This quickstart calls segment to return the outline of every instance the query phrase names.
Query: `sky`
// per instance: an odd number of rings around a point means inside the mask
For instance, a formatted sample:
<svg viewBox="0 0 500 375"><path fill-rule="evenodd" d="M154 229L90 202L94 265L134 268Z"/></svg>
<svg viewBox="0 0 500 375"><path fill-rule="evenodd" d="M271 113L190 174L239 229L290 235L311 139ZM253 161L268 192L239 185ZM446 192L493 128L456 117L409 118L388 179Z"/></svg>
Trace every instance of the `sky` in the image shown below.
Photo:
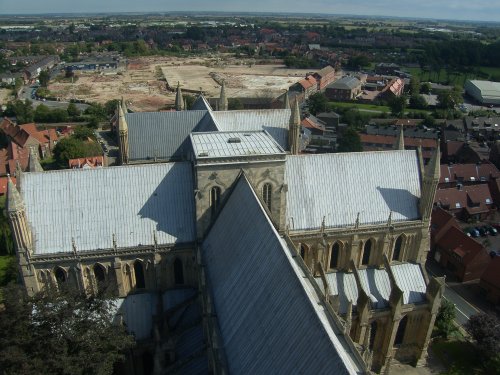
<svg viewBox="0 0 500 375"><path fill-rule="evenodd" d="M389 16L461 20L500 21L500 0L349 0L202 0L81 0L77 1L65 0L0 0L0 15L5 14L73 13L132 12L202 11L255 12L319 13Z"/></svg>

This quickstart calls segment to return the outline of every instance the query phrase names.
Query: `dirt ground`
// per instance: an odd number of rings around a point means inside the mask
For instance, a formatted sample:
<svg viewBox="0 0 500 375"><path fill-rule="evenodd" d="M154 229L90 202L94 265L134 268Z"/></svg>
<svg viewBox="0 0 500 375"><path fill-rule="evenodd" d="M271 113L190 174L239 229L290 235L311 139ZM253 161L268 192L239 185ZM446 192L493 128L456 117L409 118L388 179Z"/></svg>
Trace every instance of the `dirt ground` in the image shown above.
<svg viewBox="0 0 500 375"><path fill-rule="evenodd" d="M12 97L11 92L13 91L10 89L0 89L0 105L3 105L7 103Z"/></svg>
<svg viewBox="0 0 500 375"><path fill-rule="evenodd" d="M103 103L112 99L124 98L130 108L135 111L155 111L173 103L175 99L175 92L167 89L167 87L175 88L179 80L184 91L197 93L201 90L208 96L218 97L222 81L226 81L227 93L228 97L265 97L278 96L288 87L302 78L308 70L287 69L283 66L277 65L255 65L255 61L251 59L239 59L216 56L199 58L149 57L128 59L127 70L103 73L97 72L77 72L78 79L74 83L68 82L54 82L49 85L49 90L57 97L64 101L72 99L82 99L88 101Z"/></svg>

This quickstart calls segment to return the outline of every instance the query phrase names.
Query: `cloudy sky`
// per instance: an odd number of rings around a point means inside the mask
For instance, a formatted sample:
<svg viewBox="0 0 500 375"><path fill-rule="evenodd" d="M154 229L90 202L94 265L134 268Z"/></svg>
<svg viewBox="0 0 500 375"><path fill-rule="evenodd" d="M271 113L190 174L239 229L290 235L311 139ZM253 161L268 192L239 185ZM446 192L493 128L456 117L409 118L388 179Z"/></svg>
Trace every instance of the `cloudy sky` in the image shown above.
<svg viewBox="0 0 500 375"><path fill-rule="evenodd" d="M344 14L394 16L466 20L500 21L500 0L494 0L359 0L215 0L81 0L77 1L65 0L0 0L0 14L27 13L69 13L92 12L123 12L188 11L238 11L261 12L282 12Z"/></svg>

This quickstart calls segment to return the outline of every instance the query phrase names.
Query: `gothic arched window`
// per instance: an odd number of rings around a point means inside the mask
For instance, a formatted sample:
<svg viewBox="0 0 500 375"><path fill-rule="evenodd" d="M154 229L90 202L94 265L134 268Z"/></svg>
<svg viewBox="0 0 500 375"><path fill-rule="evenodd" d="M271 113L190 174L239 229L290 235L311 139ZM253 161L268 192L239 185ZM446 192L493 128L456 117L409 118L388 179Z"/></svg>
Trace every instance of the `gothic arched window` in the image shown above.
<svg viewBox="0 0 500 375"><path fill-rule="evenodd" d="M377 330L378 326L377 321L373 321L370 326L370 330L369 347L371 349L373 349L377 333Z"/></svg>
<svg viewBox="0 0 500 375"><path fill-rule="evenodd" d="M340 246L339 242L335 242L332 247L331 251L330 258L329 268L337 268L338 266L338 262L340 251Z"/></svg>
<svg viewBox="0 0 500 375"><path fill-rule="evenodd" d="M304 261L305 259L307 254L307 250L308 250L306 245L302 244L300 244L300 255Z"/></svg>
<svg viewBox="0 0 500 375"><path fill-rule="evenodd" d="M272 191L272 187L270 183L267 183L263 185L262 192L263 200L269 211L271 211L271 207Z"/></svg>
<svg viewBox="0 0 500 375"><path fill-rule="evenodd" d="M403 235L400 235L396 240L393 252L392 260L395 261L399 261L400 259L403 242Z"/></svg>
<svg viewBox="0 0 500 375"><path fill-rule="evenodd" d="M142 263L138 260L137 259L134 263L134 269L136 285L136 288L141 289L145 288L145 280L144 271Z"/></svg>
<svg viewBox="0 0 500 375"><path fill-rule="evenodd" d="M403 343L404 335L405 337L405 332L407 324L408 319L407 315L400 320L398 328L396 334L394 345L399 345Z"/></svg>
<svg viewBox="0 0 500 375"><path fill-rule="evenodd" d="M369 239L369 240L365 242L363 249L362 265L367 265L369 264L372 247L373 243L372 245L373 240L371 239Z"/></svg>
<svg viewBox="0 0 500 375"><path fill-rule="evenodd" d="M56 281L57 281L58 286L60 286L67 281L66 273L61 267L57 267L54 272Z"/></svg>
<svg viewBox="0 0 500 375"><path fill-rule="evenodd" d="M215 186L211 188L210 193L209 200L210 198L210 207L212 219L215 215L219 207L220 203L221 190L219 186Z"/></svg>

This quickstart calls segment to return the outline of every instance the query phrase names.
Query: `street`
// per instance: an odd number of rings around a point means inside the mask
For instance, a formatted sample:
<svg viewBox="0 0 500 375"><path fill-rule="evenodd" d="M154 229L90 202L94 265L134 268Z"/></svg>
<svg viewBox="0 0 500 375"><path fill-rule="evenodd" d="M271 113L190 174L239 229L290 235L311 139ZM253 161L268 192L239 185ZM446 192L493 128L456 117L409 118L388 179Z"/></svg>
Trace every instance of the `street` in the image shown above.
<svg viewBox="0 0 500 375"><path fill-rule="evenodd" d="M475 307L461 296L461 295L454 291L449 283L445 283L444 298L453 303L455 306L456 317L455 320L459 325L464 326L468 321L471 316L483 312ZM428 261L426 264L426 269L430 276L443 276L446 274L439 265L433 261Z"/></svg>
<svg viewBox="0 0 500 375"><path fill-rule="evenodd" d="M19 99L23 100L27 99L32 101L34 109L41 104L43 104L48 107L52 109L58 108L62 109L66 109L69 103L70 102L56 101L47 101L37 100L31 96L37 88L32 87L34 86L24 85L20 91ZM76 107L82 111L83 111L90 106L87 104L79 103L75 103Z"/></svg>

